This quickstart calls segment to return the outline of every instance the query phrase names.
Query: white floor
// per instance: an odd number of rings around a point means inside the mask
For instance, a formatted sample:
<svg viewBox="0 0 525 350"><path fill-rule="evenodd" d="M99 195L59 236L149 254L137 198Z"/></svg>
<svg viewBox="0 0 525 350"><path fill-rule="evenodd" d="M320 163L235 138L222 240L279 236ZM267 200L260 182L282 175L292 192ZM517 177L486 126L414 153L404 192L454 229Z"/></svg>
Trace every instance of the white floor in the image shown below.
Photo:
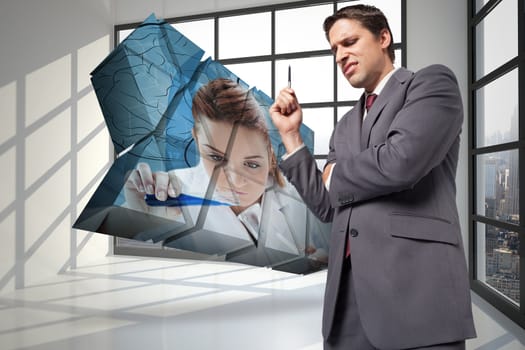
<svg viewBox="0 0 525 350"><path fill-rule="evenodd" d="M175 349L180 350L207 349L322 350L322 341L320 331L325 272L299 276L266 269L228 263L199 262L187 260L148 259L129 257L109 257L98 264L78 268L47 282L0 296L0 349L60 350L64 349L115 350ZM467 349L485 350L494 349L510 350L525 349L525 336L520 340L522 330L508 325L505 320L494 326L494 317L481 310L487 307L481 299L473 297L478 338L467 342Z"/></svg>

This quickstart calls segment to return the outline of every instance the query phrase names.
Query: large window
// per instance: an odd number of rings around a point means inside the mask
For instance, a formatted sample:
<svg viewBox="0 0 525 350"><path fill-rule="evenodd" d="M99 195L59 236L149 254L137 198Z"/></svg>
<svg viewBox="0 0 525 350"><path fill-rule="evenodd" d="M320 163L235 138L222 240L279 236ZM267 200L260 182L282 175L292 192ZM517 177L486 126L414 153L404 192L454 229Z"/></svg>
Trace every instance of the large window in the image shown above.
<svg viewBox="0 0 525 350"><path fill-rule="evenodd" d="M328 142L335 124L358 100L362 91L351 87L337 68L322 29L322 24L325 18L344 6L363 3L375 5L383 11L387 17L394 36L396 66L406 66L404 55L404 26L405 0L373 0L369 1L303 1L231 11L164 19L205 51L204 58L210 57L221 63L251 86L255 86L270 96L274 98L287 83L288 66L292 66L292 85L296 92L304 112L304 123L314 131L314 156L317 160L319 167L323 167L328 151ZM117 239L115 246L115 253L131 254L164 255L169 254L158 246L148 249L146 243ZM121 42L139 23L115 26L115 43Z"/></svg>
<svg viewBox="0 0 525 350"><path fill-rule="evenodd" d="M525 100L524 32L525 28L523 0L471 0L469 4L470 22L469 40L470 54L469 90L470 130L470 207L471 219L469 225L470 263L472 287L475 291L522 326L525 327L525 304L522 297L525 291L525 263L522 258L525 254L525 235L524 214L525 204L523 192L525 167L525 113L520 102Z"/></svg>

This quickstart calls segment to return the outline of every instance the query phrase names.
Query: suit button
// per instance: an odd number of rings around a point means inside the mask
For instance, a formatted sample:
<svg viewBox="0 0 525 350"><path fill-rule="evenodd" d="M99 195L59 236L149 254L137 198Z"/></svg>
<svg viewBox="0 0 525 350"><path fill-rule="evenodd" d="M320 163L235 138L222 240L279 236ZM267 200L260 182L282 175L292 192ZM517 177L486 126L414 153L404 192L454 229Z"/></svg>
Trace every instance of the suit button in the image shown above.
<svg viewBox="0 0 525 350"><path fill-rule="evenodd" d="M350 231L350 235L353 237L357 237L359 233L358 232L356 229L351 229Z"/></svg>

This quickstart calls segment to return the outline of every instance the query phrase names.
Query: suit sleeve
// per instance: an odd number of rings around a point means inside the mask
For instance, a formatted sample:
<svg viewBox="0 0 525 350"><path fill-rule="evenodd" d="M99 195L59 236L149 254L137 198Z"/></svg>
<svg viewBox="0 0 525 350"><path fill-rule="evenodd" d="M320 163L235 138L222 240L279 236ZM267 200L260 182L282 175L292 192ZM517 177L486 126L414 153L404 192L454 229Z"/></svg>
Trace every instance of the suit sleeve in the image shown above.
<svg viewBox="0 0 525 350"><path fill-rule="evenodd" d="M294 186L309 209L323 222L331 222L333 217L333 209L330 204L330 198L322 180L322 174L318 168L314 158L309 151L307 147L304 147L280 163L280 167L283 173Z"/></svg>
<svg viewBox="0 0 525 350"><path fill-rule="evenodd" d="M332 133L332 134L329 141L329 151L326 162L325 167L329 164L334 163L336 163L336 156L334 146L334 133Z"/></svg>
<svg viewBox="0 0 525 350"><path fill-rule="evenodd" d="M420 70L409 83L404 104L394 118L383 141L372 144L362 152L349 156L338 157L332 176L330 188L330 198L333 207L352 204L412 188L435 167L444 161L453 144L458 140L463 119L462 103L456 79L453 73L445 66L435 65Z"/></svg>

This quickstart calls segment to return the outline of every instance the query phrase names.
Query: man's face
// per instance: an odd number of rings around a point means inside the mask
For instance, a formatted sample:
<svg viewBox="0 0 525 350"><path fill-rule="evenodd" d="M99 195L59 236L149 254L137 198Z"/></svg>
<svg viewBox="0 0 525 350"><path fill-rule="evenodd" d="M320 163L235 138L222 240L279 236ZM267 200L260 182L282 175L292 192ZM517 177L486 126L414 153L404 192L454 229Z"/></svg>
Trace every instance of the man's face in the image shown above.
<svg viewBox="0 0 525 350"><path fill-rule="evenodd" d="M387 49L391 40L388 30L384 29L378 37L375 36L358 21L349 19L339 19L333 25L329 32L329 42L337 63L343 74L352 86L356 88L364 88L367 92L372 92L381 80L393 67L392 63L388 55Z"/></svg>

